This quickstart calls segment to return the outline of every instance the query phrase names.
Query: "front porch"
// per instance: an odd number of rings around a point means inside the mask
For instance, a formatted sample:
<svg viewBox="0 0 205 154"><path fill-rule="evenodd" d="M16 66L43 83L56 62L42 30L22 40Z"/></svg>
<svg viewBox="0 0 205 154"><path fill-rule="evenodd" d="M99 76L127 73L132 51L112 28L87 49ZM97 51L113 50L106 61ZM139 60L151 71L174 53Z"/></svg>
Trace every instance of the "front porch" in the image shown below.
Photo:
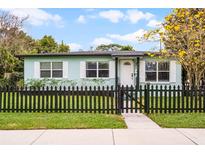
<svg viewBox="0 0 205 154"><path fill-rule="evenodd" d="M140 57L122 57L118 56L116 57L115 58L115 83L116 87L117 85L132 86L130 85L139 87L140 81Z"/></svg>

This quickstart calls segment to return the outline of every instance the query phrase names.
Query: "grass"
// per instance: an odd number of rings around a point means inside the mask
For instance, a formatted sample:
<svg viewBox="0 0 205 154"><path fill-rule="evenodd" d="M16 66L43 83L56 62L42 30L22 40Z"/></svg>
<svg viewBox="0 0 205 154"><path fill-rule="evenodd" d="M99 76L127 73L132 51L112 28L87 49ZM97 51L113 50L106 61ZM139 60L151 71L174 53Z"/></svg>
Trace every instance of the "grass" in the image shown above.
<svg viewBox="0 0 205 154"><path fill-rule="evenodd" d="M183 99L180 95L179 99L178 97L166 97L162 96L161 98L159 97L151 97L151 95L149 99L150 101L149 105L150 107L150 113L152 109L153 112L156 112L156 109L159 113L160 112L160 108L164 114L165 110L168 112L169 108L172 114L173 113L175 108L175 112L180 111L178 112L182 112L182 110L189 112L192 111L197 111L198 113L199 109L201 112L205 107L204 100L203 96L199 97L200 96L192 97L192 98L189 96L184 96L184 98ZM145 103L145 97L142 97L142 99L141 104L144 105ZM138 103L138 109L140 106ZM135 101L132 102L135 103ZM139 102L139 98L138 101Z"/></svg>
<svg viewBox="0 0 205 154"><path fill-rule="evenodd" d="M159 125L162 127L169 128L205 128L205 113L177 113L173 114L148 114L149 117Z"/></svg>
<svg viewBox="0 0 205 154"><path fill-rule="evenodd" d="M30 129L71 129L76 128L80 129L97 128L126 128L126 125L124 121L122 116L118 115L99 114L85 113L0 113L0 129L3 130L9 130Z"/></svg>

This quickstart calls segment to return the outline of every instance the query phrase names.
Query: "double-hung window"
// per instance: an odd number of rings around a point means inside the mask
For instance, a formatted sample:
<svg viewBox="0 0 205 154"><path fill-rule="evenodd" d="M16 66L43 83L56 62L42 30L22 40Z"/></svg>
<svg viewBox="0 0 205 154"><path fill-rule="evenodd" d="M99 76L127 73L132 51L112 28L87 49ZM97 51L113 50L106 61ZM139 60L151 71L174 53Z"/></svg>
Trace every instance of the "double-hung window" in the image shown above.
<svg viewBox="0 0 205 154"><path fill-rule="evenodd" d="M40 62L40 77L43 78L62 78L63 76L63 63L61 62Z"/></svg>
<svg viewBox="0 0 205 154"><path fill-rule="evenodd" d="M109 62L93 62L89 61L91 62L86 62L86 78L108 78L109 76Z"/></svg>
<svg viewBox="0 0 205 154"><path fill-rule="evenodd" d="M147 61L145 67L145 81L152 82L169 82L170 67L170 63L169 62L159 61L161 62L151 61Z"/></svg>
<svg viewBox="0 0 205 154"><path fill-rule="evenodd" d="M169 62L158 62L158 81L163 82L169 82L169 75L170 77L169 73L169 69L170 65Z"/></svg>

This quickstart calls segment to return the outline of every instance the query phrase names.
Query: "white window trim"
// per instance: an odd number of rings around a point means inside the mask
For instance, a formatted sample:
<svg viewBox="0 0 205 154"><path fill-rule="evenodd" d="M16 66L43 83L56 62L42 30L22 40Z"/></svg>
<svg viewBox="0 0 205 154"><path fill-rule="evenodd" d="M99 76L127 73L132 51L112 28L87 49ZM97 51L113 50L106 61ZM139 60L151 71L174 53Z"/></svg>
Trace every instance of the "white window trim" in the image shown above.
<svg viewBox="0 0 205 154"><path fill-rule="evenodd" d="M145 83L160 83L167 84L171 83L170 80L170 61L145 61L145 78L146 76L146 72L156 72L156 81L146 81L146 77L145 79ZM158 73L161 72L169 72L169 81L162 81L160 80L159 82ZM169 70L168 71L164 70L165 71L159 71L158 64L160 62L168 62L169 64ZM147 71L146 68L146 62L156 62L156 71Z"/></svg>
<svg viewBox="0 0 205 154"><path fill-rule="evenodd" d="M86 65L85 70L85 74L86 72L85 77L87 79L109 79L110 75L110 69L109 65L110 65L109 61L86 61L85 64ZM87 72L86 71L88 70L96 70L97 72L96 77L87 77L87 74L86 76ZM87 63L89 62L95 62L97 65L96 69L87 69ZM108 70L108 77L99 77L99 70ZM99 69L99 64L100 62L104 62L108 63L108 69Z"/></svg>
<svg viewBox="0 0 205 154"><path fill-rule="evenodd" d="M59 80L63 79L63 70L64 72L63 65L63 61L40 61L39 63L49 62L51 66L51 68L49 69L42 69L39 67L40 80L41 79L53 79L58 80L59 78ZM53 78L53 75L52 71L53 71L54 70L62 70L62 77L56 78L57 77ZM51 76L49 77L41 77L41 70L47 70L51 71ZM52 63L56 63L54 62L61 62L62 64L62 69L52 69Z"/></svg>

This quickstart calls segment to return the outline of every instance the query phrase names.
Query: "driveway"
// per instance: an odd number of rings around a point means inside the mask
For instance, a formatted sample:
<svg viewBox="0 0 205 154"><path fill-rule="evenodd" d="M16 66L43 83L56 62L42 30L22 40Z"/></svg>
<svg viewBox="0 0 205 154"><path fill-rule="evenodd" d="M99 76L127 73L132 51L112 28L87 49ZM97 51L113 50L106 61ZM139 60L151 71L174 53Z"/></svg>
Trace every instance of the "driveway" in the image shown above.
<svg viewBox="0 0 205 154"><path fill-rule="evenodd" d="M3 145L48 145L68 145L66 144L73 145L192 145L205 144L205 129L166 129L160 127L148 118L142 114L124 114L125 120L128 126L128 129L59 129L51 130L53 129L45 130L0 130L0 144Z"/></svg>

